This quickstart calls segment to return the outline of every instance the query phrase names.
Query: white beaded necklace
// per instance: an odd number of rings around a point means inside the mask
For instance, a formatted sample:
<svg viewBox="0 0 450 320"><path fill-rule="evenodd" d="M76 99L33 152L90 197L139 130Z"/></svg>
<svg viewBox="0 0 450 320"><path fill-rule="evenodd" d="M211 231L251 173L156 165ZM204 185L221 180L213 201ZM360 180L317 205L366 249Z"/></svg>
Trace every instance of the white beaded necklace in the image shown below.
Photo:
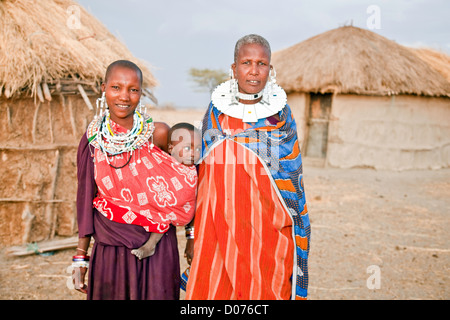
<svg viewBox="0 0 450 320"><path fill-rule="evenodd" d="M274 82L269 83L269 80L265 87L261 92L251 95L240 93L233 90L236 86L235 79L231 79L217 86L213 91L211 100L214 106L221 112L229 116L243 120L243 122L252 123L256 122L260 119L269 117L276 114L284 108L287 102L287 96L284 90ZM244 104L239 101L239 99L246 100L256 100L262 97L262 98L259 102L252 104Z"/></svg>
<svg viewBox="0 0 450 320"><path fill-rule="evenodd" d="M101 118L95 119L92 121L88 127L87 134L90 144L104 153L107 157L117 155L126 152L132 152L137 149L138 149L148 142L154 131L154 125L151 117L146 119L136 110L133 116L133 126L127 133L115 133L111 127L110 122L110 115L108 111ZM153 148L153 143L149 146Z"/></svg>
<svg viewBox="0 0 450 320"><path fill-rule="evenodd" d="M138 138L143 129L143 124L144 122L142 116L137 112L135 112L133 118L133 127L126 133L114 133L110 125L110 115L109 113L104 117L98 132L98 137L97 139L101 150L105 152L105 151L111 155L116 155L125 152L129 152L135 149L136 143L139 141Z"/></svg>

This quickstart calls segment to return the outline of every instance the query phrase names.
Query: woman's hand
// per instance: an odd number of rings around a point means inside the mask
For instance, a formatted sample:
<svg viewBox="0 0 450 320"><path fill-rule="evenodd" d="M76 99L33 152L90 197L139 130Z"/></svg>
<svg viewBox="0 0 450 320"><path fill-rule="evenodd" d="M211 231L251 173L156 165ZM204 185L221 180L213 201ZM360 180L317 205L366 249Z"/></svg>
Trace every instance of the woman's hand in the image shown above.
<svg viewBox="0 0 450 320"><path fill-rule="evenodd" d="M185 251L184 256L187 260L188 265L191 265L194 254L194 239L187 239Z"/></svg>
<svg viewBox="0 0 450 320"><path fill-rule="evenodd" d="M72 273L72 281L74 285L74 289L78 291L87 294L87 286L85 283L85 278L87 271L87 267L81 266L74 266ZM84 257L87 256L90 243L90 237L85 237L79 238L78 245L76 251L76 255Z"/></svg>
<svg viewBox="0 0 450 320"><path fill-rule="evenodd" d="M72 280L74 285L74 289L85 294L87 294L87 286L85 283L85 276L87 271L87 267L74 267L72 273Z"/></svg>

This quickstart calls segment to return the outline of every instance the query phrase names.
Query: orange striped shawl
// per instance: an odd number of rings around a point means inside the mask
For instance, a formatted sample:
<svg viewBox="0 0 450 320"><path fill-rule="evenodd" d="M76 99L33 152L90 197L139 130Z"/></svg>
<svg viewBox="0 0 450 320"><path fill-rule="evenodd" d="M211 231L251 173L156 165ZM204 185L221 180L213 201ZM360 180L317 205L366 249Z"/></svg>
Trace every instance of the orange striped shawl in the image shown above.
<svg viewBox="0 0 450 320"><path fill-rule="evenodd" d="M292 220L280 200L264 167L254 152L231 140L227 139L208 154L200 166L199 175L198 201L195 219L196 237L194 251L195 255L189 277L186 293L186 299L289 299L292 294L291 276L294 262L294 243L292 235ZM222 127L233 127L245 125L240 121L226 116L221 118Z"/></svg>

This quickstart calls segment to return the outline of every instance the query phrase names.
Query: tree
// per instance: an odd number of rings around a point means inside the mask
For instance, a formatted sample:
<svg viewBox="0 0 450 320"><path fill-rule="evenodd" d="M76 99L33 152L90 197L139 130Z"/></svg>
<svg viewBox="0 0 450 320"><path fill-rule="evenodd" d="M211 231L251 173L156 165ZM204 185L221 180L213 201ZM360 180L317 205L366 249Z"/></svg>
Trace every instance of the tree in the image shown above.
<svg viewBox="0 0 450 320"><path fill-rule="evenodd" d="M191 80L196 83L199 88L198 91L207 91L211 94L215 87L229 78L228 74L222 70L202 69L192 68L189 70L189 74L192 79Z"/></svg>

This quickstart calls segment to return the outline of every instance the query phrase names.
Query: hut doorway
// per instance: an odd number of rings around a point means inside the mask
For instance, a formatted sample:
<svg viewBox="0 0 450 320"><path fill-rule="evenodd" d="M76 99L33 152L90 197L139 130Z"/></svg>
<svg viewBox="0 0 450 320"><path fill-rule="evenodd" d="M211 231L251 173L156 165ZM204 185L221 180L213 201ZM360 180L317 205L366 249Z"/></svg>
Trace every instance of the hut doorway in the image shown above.
<svg viewBox="0 0 450 320"><path fill-rule="evenodd" d="M306 147L306 156L313 158L317 158L325 160L327 151L328 133L329 118L331 110L332 94L311 93L310 96L308 123L308 133Z"/></svg>

